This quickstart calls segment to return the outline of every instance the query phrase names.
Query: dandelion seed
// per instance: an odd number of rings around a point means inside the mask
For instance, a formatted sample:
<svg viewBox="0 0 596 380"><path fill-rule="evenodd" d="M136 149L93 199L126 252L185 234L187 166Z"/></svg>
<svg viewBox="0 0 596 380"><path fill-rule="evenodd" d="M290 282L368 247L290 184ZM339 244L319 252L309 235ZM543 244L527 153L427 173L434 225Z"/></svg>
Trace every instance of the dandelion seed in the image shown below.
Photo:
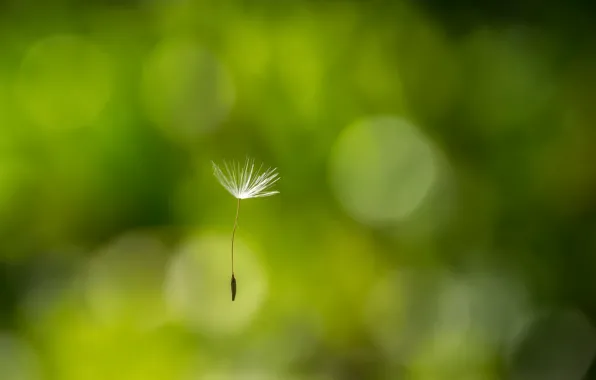
<svg viewBox="0 0 596 380"><path fill-rule="evenodd" d="M240 199L246 199L271 196L280 193L277 191L270 191L271 186L277 182L280 178L275 168L269 168L262 171L263 165L256 169L253 160L247 158L243 166L240 162L233 162L229 164L225 161L223 165L223 170L216 163L212 162L213 171L214 175L222 186L233 196L237 199L237 210L232 233L231 246L232 244L231 254L232 276L231 282L232 300L235 301L236 291L236 280L234 276L234 239L238 220L240 204Z"/></svg>

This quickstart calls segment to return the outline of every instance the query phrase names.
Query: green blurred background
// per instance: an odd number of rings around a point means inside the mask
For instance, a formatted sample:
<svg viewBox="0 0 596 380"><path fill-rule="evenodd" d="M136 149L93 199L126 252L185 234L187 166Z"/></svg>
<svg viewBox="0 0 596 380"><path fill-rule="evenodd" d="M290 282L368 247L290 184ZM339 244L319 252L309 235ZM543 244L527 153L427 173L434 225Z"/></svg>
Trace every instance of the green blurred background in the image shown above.
<svg viewBox="0 0 596 380"><path fill-rule="evenodd" d="M589 1L488 1L477 4L468 0L243 2L186 0L59 1L7 0L0 8L0 380L401 379L515 379L566 380L595 379L596 329L596 67L595 8ZM236 203L211 174L211 161L243 160L247 155L280 171L276 197L242 201L236 251L237 300L230 301L230 239Z"/></svg>

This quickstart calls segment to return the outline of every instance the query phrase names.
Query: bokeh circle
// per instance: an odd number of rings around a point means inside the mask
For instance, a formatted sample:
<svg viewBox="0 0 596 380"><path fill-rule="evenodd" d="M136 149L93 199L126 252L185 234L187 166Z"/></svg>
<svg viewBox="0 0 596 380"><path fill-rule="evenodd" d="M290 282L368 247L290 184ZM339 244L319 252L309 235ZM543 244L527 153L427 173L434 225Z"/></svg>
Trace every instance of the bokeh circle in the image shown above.
<svg viewBox="0 0 596 380"><path fill-rule="evenodd" d="M156 124L170 137L182 140L199 136L214 129L226 118L234 101L235 95L232 79L223 65L216 57L201 47L190 42L176 41L163 41L155 47L148 57L144 67L142 82L142 97L147 115Z"/></svg>
<svg viewBox="0 0 596 380"><path fill-rule="evenodd" d="M37 125L53 129L86 126L94 122L110 98L112 90L112 63L109 55L97 45L81 37L73 35L56 35L42 39L30 47L23 60L15 83L17 98L26 115Z"/></svg>
<svg viewBox="0 0 596 380"><path fill-rule="evenodd" d="M237 238L234 244L236 277L237 281L237 295L235 301L231 301L230 278L230 255L231 245L230 236L213 233L192 237L182 245L170 263L167 272L165 286L166 301L172 318L179 320L194 328L209 334L220 335L237 332L243 329L253 320L263 303L268 289L265 273L256 255L241 239Z"/></svg>
<svg viewBox="0 0 596 380"><path fill-rule="evenodd" d="M438 172L436 153L430 141L412 124L405 119L389 116L384 116L361 120L347 127L338 138L331 156L329 174L332 188L346 211L353 217L363 223L375 225L385 225L403 221L422 205L427 195L437 180Z"/></svg>

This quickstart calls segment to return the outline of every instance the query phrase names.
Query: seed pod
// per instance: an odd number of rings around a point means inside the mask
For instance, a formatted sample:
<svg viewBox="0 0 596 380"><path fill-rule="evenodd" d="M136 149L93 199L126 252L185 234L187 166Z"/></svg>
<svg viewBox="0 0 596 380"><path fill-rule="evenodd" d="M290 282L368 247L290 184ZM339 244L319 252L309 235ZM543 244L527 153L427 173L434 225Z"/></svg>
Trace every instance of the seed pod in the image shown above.
<svg viewBox="0 0 596 380"><path fill-rule="evenodd" d="M231 283L232 301L234 301L236 296L236 280L233 274L232 276Z"/></svg>

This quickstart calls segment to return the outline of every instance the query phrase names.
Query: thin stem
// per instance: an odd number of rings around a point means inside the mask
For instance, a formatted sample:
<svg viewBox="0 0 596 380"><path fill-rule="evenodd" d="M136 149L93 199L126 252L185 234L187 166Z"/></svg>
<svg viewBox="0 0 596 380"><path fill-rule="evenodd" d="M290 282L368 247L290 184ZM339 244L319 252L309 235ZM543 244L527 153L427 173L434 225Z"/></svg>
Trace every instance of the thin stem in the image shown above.
<svg viewBox="0 0 596 380"><path fill-rule="evenodd" d="M232 276L234 276L234 239L237 226L238 216L239 216L240 202L240 198L238 198L237 207L237 211L235 219L234 224L232 235L232 243L231 256Z"/></svg>

